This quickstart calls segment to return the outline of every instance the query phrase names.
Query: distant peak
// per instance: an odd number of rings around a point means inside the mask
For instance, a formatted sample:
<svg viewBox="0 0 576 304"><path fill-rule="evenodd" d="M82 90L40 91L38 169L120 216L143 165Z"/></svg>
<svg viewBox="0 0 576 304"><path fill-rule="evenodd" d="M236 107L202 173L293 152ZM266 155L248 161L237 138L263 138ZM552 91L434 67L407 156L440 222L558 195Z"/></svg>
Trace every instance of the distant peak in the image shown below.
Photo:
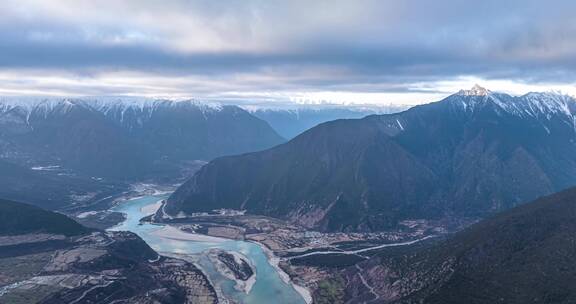
<svg viewBox="0 0 576 304"><path fill-rule="evenodd" d="M485 96L489 95L490 91L485 88L480 86L477 84L476 84L469 90L463 90L459 91L458 95L473 96Z"/></svg>

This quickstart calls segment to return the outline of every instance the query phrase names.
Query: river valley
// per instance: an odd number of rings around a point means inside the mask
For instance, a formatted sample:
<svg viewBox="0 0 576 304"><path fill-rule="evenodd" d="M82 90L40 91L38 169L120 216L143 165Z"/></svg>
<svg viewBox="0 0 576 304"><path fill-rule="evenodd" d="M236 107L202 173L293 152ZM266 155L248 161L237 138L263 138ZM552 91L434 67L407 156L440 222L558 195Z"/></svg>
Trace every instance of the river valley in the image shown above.
<svg viewBox="0 0 576 304"><path fill-rule="evenodd" d="M272 298L276 303L303 304L308 301L290 283L287 276L271 263L275 259L271 259L260 245L252 242L225 239L181 232L177 228L146 223L140 223L140 219L154 212L158 201L165 199L168 194L143 196L125 201L114 207L112 211L120 212L126 214L126 220L120 224L110 229L117 231L130 231L135 233L145 240L150 246L161 254L170 255L180 255L194 261L205 273L221 294L232 302L243 303L269 303ZM227 278L217 271L214 265L205 253L211 249L219 249L231 252L237 252L248 258L255 271L256 279L252 287L248 293L235 289L235 282ZM300 291L306 296L305 291Z"/></svg>

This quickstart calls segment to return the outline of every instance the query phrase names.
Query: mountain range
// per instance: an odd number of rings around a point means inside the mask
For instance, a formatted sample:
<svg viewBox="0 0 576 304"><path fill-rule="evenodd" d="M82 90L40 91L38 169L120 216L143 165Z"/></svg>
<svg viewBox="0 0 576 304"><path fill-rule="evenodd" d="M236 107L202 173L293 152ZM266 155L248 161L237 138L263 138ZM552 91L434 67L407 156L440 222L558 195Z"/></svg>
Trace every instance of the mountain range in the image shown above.
<svg viewBox="0 0 576 304"><path fill-rule="evenodd" d="M0 99L0 165L11 169L0 171L0 180L8 180L0 192L6 197L41 204L45 203L37 196L49 196L63 192L57 198L63 203L69 203L69 197L86 195L92 193L93 188L103 188L103 182L166 181L173 182L184 175L199 160L207 161L216 157L261 150L285 141L266 122L259 119L239 107L200 103L188 100L180 101L133 98L39 98L5 97ZM22 196L28 184L27 180L42 180L47 182L34 182L33 185L41 185L35 195ZM11 186L17 176L22 176L23 183ZM51 188L50 192L42 192L43 188Z"/></svg>
<svg viewBox="0 0 576 304"><path fill-rule="evenodd" d="M572 97L553 93L531 93L521 96L512 96L476 86L470 90L463 90L438 102L418 106L396 114L373 115L360 119L344 119L323 123L285 143L264 151L218 158L205 165L170 197L164 211L173 216L224 208L235 209L285 219L309 228L324 231L374 231L394 227L404 219L432 219L458 217L484 217L576 184L576 102Z"/></svg>
<svg viewBox="0 0 576 304"><path fill-rule="evenodd" d="M0 100L0 114L2 158L30 166L59 166L89 175L109 177L132 178L160 170L168 170L190 160L208 160L220 156L242 153L266 148L284 141L266 123L238 107L204 104L191 101L180 101L141 99L30 99Z"/></svg>

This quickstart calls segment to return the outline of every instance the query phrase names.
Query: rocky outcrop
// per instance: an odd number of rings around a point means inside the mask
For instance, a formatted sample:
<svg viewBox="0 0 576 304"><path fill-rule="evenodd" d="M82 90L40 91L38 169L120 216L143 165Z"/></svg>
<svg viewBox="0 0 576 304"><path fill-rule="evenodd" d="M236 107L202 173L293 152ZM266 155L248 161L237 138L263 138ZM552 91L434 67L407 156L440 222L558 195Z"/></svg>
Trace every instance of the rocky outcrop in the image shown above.
<svg viewBox="0 0 576 304"><path fill-rule="evenodd" d="M256 280L256 275L252 266L246 257L237 252L229 252L218 249L213 249L208 252L208 256L220 273L229 279L236 282L235 288L246 293L249 293Z"/></svg>

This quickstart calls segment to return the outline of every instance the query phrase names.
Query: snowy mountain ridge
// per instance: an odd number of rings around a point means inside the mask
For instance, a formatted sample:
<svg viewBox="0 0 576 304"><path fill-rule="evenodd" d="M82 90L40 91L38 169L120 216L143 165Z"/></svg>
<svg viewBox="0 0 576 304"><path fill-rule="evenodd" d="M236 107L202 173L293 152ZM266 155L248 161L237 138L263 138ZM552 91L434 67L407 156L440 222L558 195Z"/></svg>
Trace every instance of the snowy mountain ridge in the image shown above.
<svg viewBox="0 0 576 304"><path fill-rule="evenodd" d="M157 98L135 97L116 97L112 96L94 97L35 97L25 96L21 97L5 96L0 96L0 113L17 110L27 114L37 111L48 113L57 109L62 110L68 110L74 106L82 106L104 113L115 110L136 110L142 112L149 112L161 106L177 106L188 105L196 107L200 110L208 112L214 112L221 111L223 107L221 103L207 102L203 102L192 99L169 99Z"/></svg>
<svg viewBox="0 0 576 304"><path fill-rule="evenodd" d="M462 90L457 93L444 99L454 106L462 108L466 112L475 112L488 106L494 107L497 112L501 114L510 114L515 116L551 119L553 115L561 114L573 118L576 111L576 99L568 95L556 92L531 92L521 96L513 96L503 93L499 93L490 91L477 85L470 90Z"/></svg>

